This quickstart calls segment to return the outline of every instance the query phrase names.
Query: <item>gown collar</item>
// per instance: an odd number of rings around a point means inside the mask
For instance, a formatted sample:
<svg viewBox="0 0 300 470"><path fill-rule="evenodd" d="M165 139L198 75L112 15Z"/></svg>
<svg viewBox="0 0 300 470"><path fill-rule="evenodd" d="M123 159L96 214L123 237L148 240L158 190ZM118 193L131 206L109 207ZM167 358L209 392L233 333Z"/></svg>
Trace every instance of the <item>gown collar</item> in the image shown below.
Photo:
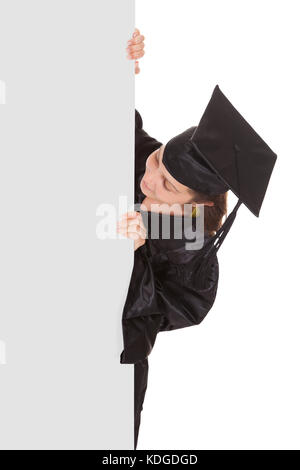
<svg viewBox="0 0 300 470"><path fill-rule="evenodd" d="M169 252L171 251L186 252L193 255L202 248L205 242L210 236L208 232L203 230L201 226L199 217L195 217L162 213L151 211L138 210L140 211L147 233L147 241L151 246L151 251L162 251Z"/></svg>

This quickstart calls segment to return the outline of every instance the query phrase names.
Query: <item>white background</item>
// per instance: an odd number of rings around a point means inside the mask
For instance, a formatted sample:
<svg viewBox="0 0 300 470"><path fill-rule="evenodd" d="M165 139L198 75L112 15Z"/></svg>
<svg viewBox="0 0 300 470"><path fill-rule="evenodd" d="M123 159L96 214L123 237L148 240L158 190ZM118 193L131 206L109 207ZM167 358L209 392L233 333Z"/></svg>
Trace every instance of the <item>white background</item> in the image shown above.
<svg viewBox="0 0 300 470"><path fill-rule="evenodd" d="M298 221L299 195L299 55L298 46L300 39L296 1L252 1L151 0L136 0L136 25L145 36L145 56L140 62L141 72L136 77L136 107L141 113L146 131L164 143L190 126L197 125L216 84L279 157L276 164L259 217L255 217L245 206L240 207L235 223L219 252L220 276L218 292L214 306L199 326L159 334L149 360L149 377L139 436L139 449L300 449L300 379L299 374L300 338ZM237 199L230 193L230 209Z"/></svg>

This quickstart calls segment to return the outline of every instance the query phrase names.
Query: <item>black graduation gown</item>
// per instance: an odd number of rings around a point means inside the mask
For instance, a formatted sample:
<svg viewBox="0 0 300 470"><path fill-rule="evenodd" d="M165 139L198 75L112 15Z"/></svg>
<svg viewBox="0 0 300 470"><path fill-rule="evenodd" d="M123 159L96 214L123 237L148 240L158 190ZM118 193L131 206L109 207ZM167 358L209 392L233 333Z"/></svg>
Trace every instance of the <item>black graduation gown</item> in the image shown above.
<svg viewBox="0 0 300 470"><path fill-rule="evenodd" d="M186 230L182 239L174 239L174 225L171 224L171 239L163 239L160 231L157 239L151 237L151 223L161 224L164 214L140 210L144 222L148 232L148 237L144 245L135 250L133 268L122 316L122 324L124 348L120 356L120 362L126 364L130 363L134 364L134 425L135 437L134 448L136 448L140 422L140 417L147 385L148 373L148 356L151 352L158 332L172 330L199 324L210 310L214 302L217 291L219 272L218 260L216 255L212 258L204 276L199 274L199 268L201 264L200 250L187 250L185 245L192 230L194 230L194 218L189 217L190 225L186 225ZM135 203L140 205L145 197L140 188L140 183L145 171L145 164L148 157L154 150L160 147L162 143L151 137L144 131L141 115L135 109ZM171 216L172 220L181 221L188 218L181 216ZM209 237L205 233L205 240Z"/></svg>

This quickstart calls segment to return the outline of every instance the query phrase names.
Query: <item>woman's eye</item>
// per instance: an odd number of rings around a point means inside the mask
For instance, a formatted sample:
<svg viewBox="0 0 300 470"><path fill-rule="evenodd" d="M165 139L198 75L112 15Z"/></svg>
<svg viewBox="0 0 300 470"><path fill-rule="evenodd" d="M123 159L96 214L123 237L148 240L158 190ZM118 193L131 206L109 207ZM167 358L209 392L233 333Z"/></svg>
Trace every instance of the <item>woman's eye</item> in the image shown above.
<svg viewBox="0 0 300 470"><path fill-rule="evenodd" d="M167 181L165 178L164 183L164 187L169 191L171 191L171 189L167 187Z"/></svg>

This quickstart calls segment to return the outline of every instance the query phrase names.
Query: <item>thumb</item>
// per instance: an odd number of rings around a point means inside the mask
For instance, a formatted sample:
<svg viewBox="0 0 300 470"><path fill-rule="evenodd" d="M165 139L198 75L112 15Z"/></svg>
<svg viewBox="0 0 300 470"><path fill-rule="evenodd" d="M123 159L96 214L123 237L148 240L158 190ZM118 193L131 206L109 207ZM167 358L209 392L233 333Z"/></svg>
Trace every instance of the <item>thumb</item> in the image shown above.
<svg viewBox="0 0 300 470"><path fill-rule="evenodd" d="M135 64L135 73L139 73L140 72L139 63L136 59Z"/></svg>

